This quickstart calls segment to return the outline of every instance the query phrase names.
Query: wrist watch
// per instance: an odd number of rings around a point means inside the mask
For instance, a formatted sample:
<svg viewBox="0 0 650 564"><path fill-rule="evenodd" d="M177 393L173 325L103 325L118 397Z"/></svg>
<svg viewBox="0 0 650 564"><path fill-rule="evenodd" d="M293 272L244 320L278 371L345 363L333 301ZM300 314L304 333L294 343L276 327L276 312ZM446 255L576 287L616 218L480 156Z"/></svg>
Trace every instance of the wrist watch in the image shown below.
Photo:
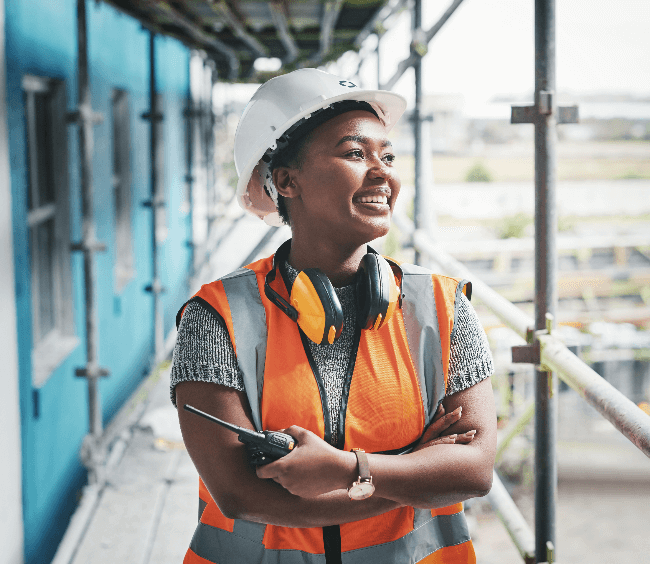
<svg viewBox="0 0 650 564"><path fill-rule="evenodd" d="M357 458L359 473L358 481L355 481L348 489L348 494L351 500L361 500L369 498L375 492L375 487L372 482L372 478L370 474L368 459L364 450L359 448L352 448L351 451L354 452Z"/></svg>

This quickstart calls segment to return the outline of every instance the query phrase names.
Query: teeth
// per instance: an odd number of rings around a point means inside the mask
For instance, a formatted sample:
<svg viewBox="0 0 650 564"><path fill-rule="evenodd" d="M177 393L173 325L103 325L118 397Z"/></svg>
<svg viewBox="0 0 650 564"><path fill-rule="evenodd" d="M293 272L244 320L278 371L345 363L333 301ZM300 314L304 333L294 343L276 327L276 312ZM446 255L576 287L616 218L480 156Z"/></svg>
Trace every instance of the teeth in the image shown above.
<svg viewBox="0 0 650 564"><path fill-rule="evenodd" d="M375 195L373 196L365 196L360 198L359 201L362 203L376 203L387 204L388 202L388 197L386 196L379 195Z"/></svg>

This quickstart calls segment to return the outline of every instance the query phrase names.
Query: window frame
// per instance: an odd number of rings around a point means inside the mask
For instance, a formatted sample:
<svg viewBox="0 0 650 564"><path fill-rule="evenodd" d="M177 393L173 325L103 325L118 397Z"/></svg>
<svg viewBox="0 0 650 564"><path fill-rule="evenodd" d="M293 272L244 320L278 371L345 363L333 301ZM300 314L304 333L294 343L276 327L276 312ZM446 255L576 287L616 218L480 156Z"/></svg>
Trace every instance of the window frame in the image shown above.
<svg viewBox="0 0 650 564"><path fill-rule="evenodd" d="M42 387L52 373L80 342L75 333L73 314L72 279L70 248L69 190L67 142L67 107L65 85L63 81L48 77L25 75L21 78L24 101L26 153L26 187L29 192L27 211L28 242L30 266L32 317L32 383L35 388ZM45 334L41 334L41 297L39 287L39 280L42 273L39 268L35 234L38 227L51 219L54 223L53 230L54 237L51 275L52 279L53 325ZM47 157L51 165L51 174L53 201L40 206L39 165L43 163L38 152L43 150L38 141L43 137L36 134L37 94L46 94L45 108L51 128L49 145L44 149L50 153Z"/></svg>
<svg viewBox="0 0 650 564"><path fill-rule="evenodd" d="M130 97L127 90L114 87L111 99L112 133L112 182L114 213L115 244L114 285L114 293L119 295L126 286L135 276L135 257L132 232L132 209L131 142Z"/></svg>

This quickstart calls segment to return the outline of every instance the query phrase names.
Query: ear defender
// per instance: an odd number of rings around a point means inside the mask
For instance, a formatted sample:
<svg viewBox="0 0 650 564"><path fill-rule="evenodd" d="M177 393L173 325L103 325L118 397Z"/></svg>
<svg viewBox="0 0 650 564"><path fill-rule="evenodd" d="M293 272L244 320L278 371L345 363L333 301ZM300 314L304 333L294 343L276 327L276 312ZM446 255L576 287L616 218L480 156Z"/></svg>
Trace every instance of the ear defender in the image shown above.
<svg viewBox="0 0 650 564"><path fill-rule="evenodd" d="M380 329L393 314L398 304L400 291L397 285L392 269L386 260L378 254L368 253L362 259L357 276L356 290L358 307L357 314L357 322L362 329Z"/></svg>

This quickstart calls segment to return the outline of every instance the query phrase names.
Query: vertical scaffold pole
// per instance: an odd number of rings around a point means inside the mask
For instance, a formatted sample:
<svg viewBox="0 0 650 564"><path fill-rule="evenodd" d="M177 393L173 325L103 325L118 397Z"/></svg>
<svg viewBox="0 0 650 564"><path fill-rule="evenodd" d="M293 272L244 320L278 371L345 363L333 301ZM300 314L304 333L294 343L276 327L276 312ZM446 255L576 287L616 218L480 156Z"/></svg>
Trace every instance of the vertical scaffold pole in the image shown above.
<svg viewBox="0 0 650 564"><path fill-rule="evenodd" d="M101 116L92 112L87 49L86 0L77 0L78 80L78 109L69 115L69 122L78 124L79 132L80 179L81 183L82 241L72 245L72 250L83 253L86 349L86 367L75 369L75 376L87 378L88 394L89 431L82 447L82 459L89 471L89 483L98 483L101 479L102 454L99 450L102 431L102 413L99 389L99 378L108 375L109 371L98 366L97 310L95 297L96 283L94 253L106 250L105 246L96 240L93 208L94 202L93 171L93 126L101 120Z"/></svg>
<svg viewBox="0 0 650 564"><path fill-rule="evenodd" d="M556 264L556 237L557 223L555 189L556 177L556 118L554 109L555 85L555 0L535 0L535 104L537 108L535 124L535 321L537 330L546 329L546 313L554 315L557 302ZM535 397L535 428L536 432L535 451L535 512L536 556L537 562L548 562L549 552L554 550L556 539L556 521L555 516L557 489L556 435L557 421L557 386L552 373L538 370L536 374Z"/></svg>
<svg viewBox="0 0 650 564"><path fill-rule="evenodd" d="M422 213L422 182L423 160L422 125L421 107L422 105L422 57L418 54L413 65L415 77L415 105L413 113L414 143L414 186L413 209L413 218L414 228L417 230L423 227L421 219ZM411 48L414 49L421 35L422 17L422 0L415 0L413 9L412 22L413 39ZM420 253L416 249L414 259L414 264L420 264Z"/></svg>
<svg viewBox="0 0 650 564"><path fill-rule="evenodd" d="M159 167L160 134L159 129L163 117L158 106L156 77L155 36L154 32L150 32L149 45L150 99L150 107L149 112L141 117L150 121L150 199L143 204L151 208L152 214L152 228L151 232L152 254L152 283L144 289L153 295L154 350L154 358L156 362L160 361L164 348L163 322L160 295L164 290L160 281L159 274L157 232L159 228L158 221L158 209L165 205L164 197L160 190Z"/></svg>

